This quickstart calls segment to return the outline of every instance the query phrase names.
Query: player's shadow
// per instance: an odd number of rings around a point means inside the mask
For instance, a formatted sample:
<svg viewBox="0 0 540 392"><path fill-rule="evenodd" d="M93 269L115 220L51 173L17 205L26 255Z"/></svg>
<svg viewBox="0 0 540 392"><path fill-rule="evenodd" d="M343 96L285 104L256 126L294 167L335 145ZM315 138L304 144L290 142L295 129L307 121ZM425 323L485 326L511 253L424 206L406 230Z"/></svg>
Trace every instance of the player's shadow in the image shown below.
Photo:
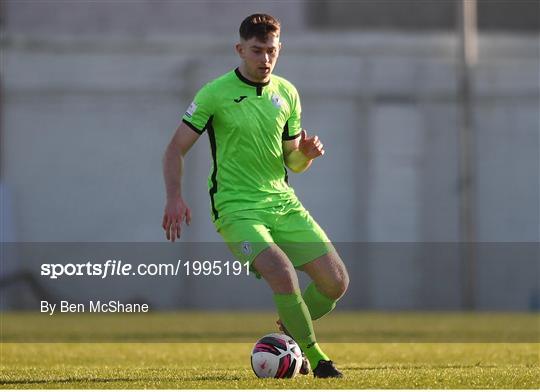
<svg viewBox="0 0 540 392"><path fill-rule="evenodd" d="M138 382L142 381L151 382L151 381L172 382L201 381L238 381L242 378L238 376L210 375L205 376L200 376L180 378L165 378L161 377L155 380L151 379L138 380L131 378L76 378L54 379L21 380L0 381L0 386L19 385L30 384L28 385L49 384L76 383L80 382L99 383L126 382Z"/></svg>
<svg viewBox="0 0 540 392"><path fill-rule="evenodd" d="M238 381L242 379L241 377L237 376L227 376L219 375L211 376L213 375L209 375L207 376L203 376L189 377L183 378L179 381Z"/></svg>
<svg viewBox="0 0 540 392"><path fill-rule="evenodd" d="M430 366L422 365L412 365L402 366L398 365L394 366L349 366L344 366L342 370L398 370L421 369L425 370L434 369L453 369L476 368L496 368L499 366L493 365L484 365L477 363L478 364L464 365L428 365Z"/></svg>
<svg viewBox="0 0 540 392"><path fill-rule="evenodd" d="M130 378L67 378L65 379L48 379L26 380L20 380L0 381L0 386L6 385L41 384L68 383L77 382L100 382L104 383L115 382L124 382L137 381Z"/></svg>

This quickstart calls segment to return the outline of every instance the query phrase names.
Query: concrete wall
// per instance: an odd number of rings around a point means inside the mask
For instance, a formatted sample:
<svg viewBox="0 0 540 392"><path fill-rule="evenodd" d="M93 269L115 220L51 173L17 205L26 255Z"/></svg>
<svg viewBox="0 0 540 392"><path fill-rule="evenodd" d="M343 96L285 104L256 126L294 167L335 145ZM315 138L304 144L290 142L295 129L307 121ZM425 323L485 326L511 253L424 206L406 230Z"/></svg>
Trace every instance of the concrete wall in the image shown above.
<svg viewBox="0 0 540 392"><path fill-rule="evenodd" d="M61 0L3 0L3 19L7 31L14 33L87 35L114 34L125 34L142 37L152 34L212 33L231 34L231 23L236 27L244 17L254 12L267 12L277 17L290 34L312 29L402 31L416 32L421 30L434 31L452 31L456 28L459 0L364 0L360 1L338 0L298 0L276 1L252 0L134 0L127 3L120 1L87 1L83 0L68 2ZM540 28L540 5L538 0L478 0L478 25L481 31L500 32L538 32Z"/></svg>
<svg viewBox="0 0 540 392"><path fill-rule="evenodd" d="M233 48L238 8L221 8L223 20L211 27L216 34L189 34L183 23L168 23L182 33L174 36L140 33L136 15L144 15L143 4L118 11L112 2L98 12L93 3L71 9L72 21L55 14L40 1L41 15L62 19L62 29L42 22L31 23L12 2L7 2L7 31L2 40L2 239L19 241L96 242L148 242L164 240L160 227L164 196L160 168L163 150L195 92L206 82L239 64ZM300 2L273 9L288 27L283 36L284 46L276 72L295 83L303 99L303 126L323 139L326 153L306 174L290 176L290 181L300 198L335 242L452 242L460 240L459 223L458 134L461 104L457 98L457 38L450 34L314 33L295 23L304 18ZM539 200L538 35L481 35L480 58L474 74L475 208L478 241L490 242L539 242ZM463 268L458 254L430 267L416 251L380 256L347 251L344 258L356 283L343 304L353 308L459 308L463 302ZM528 256L502 260L495 269L487 256L479 261L475 299L481 309L527 309L538 288L538 261ZM184 181L185 197L193 210L194 224L185 231L185 241L208 242L221 241L210 220L206 177L212 164L207 137L202 137L188 156ZM200 17L201 8L193 7L182 13L175 2L157 14L176 14L181 22ZM177 281L160 287L162 299L180 295ZM81 24L87 14L102 15L103 25ZM216 306L214 298L197 296L197 306ZM239 293L244 307L272 304L245 301L245 294ZM507 275L508 262L516 262L514 274ZM117 24L108 22L104 15L116 15ZM499 291L512 276L508 291ZM18 266L3 266L5 273ZM209 21L199 18L202 27Z"/></svg>
<svg viewBox="0 0 540 392"><path fill-rule="evenodd" d="M317 28L379 30L402 31L432 31L455 30L458 22L458 16L461 0L364 0L358 1L336 0L320 0L316 2L306 2L307 18L309 26ZM505 31L538 32L540 28L540 3L536 0L477 0L478 27L482 31Z"/></svg>
<svg viewBox="0 0 540 392"><path fill-rule="evenodd" d="M136 0L127 2L121 1L80 1L68 2L60 0L5 0L3 5L5 30L14 34L59 35L81 36L94 35L124 35L140 38L158 34L221 34L235 38L241 21L248 15L258 12L270 13L279 19L289 32L297 32L305 29L305 1L293 0L289 1L233 0L224 1L208 0Z"/></svg>
<svg viewBox="0 0 540 392"><path fill-rule="evenodd" d="M238 64L229 42L192 38L170 42L133 42L6 40L3 49L4 99L2 168L4 181L16 204L13 208L16 237L30 241L160 241L159 222L163 193L160 175L160 154L195 92L208 80ZM451 36L349 35L289 37L276 72L295 82L303 97L304 126L325 140L327 154L305 175L291 175L291 184L336 241L458 241L458 130L461 108L456 100L455 45ZM538 239L538 139L537 92L538 60L535 56L535 37L502 40L498 37L483 37L480 62L474 79L477 184L476 217L480 241L534 241ZM205 241L217 239L208 219L205 178L211 163L206 139L202 137L188 158L185 188L198 222L186 235L187 239ZM341 207L337 211L326 208L330 201ZM74 231L71 222L85 222ZM96 213L109 217L95 220Z"/></svg>

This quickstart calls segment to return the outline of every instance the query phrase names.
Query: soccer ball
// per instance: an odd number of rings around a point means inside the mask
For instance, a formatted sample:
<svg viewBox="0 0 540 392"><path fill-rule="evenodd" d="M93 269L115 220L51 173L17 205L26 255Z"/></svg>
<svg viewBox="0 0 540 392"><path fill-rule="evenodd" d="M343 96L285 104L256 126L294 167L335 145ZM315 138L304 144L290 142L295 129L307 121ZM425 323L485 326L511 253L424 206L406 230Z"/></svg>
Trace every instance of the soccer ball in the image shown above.
<svg viewBox="0 0 540 392"><path fill-rule="evenodd" d="M302 364L302 353L297 343L289 336L282 334L273 333L265 336L258 340L252 351L251 358L252 369L259 378L294 378L298 373Z"/></svg>

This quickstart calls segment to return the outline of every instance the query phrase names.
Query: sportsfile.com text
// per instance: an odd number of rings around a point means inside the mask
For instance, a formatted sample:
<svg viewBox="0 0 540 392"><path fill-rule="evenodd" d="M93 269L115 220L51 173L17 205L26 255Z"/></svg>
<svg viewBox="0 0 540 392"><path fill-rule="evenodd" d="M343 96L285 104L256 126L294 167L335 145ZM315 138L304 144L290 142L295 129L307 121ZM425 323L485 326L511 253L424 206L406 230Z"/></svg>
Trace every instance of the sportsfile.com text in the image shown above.
<svg viewBox="0 0 540 392"><path fill-rule="evenodd" d="M52 279L56 279L64 277L83 276L96 276L104 279L109 277L144 276L177 276L181 275L190 276L232 276L249 275L249 262L243 263L237 260L233 261L209 260L199 261L179 260L175 263L154 263L133 265L124 261L111 259L101 263L93 263L89 261L85 263L70 263L66 264L54 263L47 263L41 264L41 276L46 276Z"/></svg>

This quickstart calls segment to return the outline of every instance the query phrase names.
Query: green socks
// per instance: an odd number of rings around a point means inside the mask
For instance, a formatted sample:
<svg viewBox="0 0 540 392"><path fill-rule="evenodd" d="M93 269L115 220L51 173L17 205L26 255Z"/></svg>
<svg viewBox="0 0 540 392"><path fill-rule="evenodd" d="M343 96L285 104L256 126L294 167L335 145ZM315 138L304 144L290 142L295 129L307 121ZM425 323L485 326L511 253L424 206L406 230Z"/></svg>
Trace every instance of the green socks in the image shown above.
<svg viewBox="0 0 540 392"><path fill-rule="evenodd" d="M277 307L280 320L291 334L295 341L297 342L309 361L313 370L317 365L320 360L329 360L317 344L314 332L310 313L300 293L294 293L292 294L274 294L274 300Z"/></svg>
<svg viewBox="0 0 540 392"><path fill-rule="evenodd" d="M303 294L303 298L306 305L309 311L312 320L316 320L320 318L328 313L334 309L337 301L329 298L323 294L319 292L314 282L311 282L307 287Z"/></svg>
<svg viewBox="0 0 540 392"><path fill-rule="evenodd" d="M302 297L301 293L285 294L274 294L274 298L280 319L295 340L297 342L309 361L313 370L321 359L328 360L329 358L325 355L316 342L312 321L320 318L334 309L337 301L329 298L320 292L312 281L306 289Z"/></svg>

